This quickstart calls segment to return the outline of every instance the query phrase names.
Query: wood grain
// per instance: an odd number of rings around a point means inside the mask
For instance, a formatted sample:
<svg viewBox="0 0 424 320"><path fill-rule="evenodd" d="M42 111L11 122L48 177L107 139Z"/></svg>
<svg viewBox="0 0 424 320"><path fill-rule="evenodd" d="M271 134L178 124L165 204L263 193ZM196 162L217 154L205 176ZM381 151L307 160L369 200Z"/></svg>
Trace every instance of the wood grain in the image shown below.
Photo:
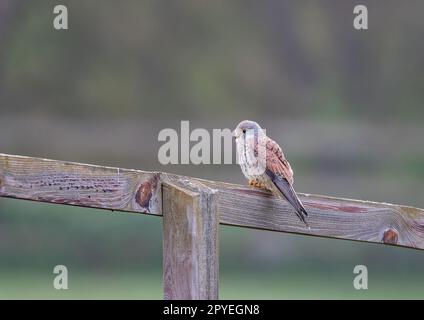
<svg viewBox="0 0 424 320"><path fill-rule="evenodd" d="M307 221L311 228L309 231L296 216L290 204L273 196L269 193L229 184L217 183L210 184L219 190L220 223L229 225L309 235L350 240L381 243L408 247L420 249L424 249L424 210L416 208L391 204L336 198L314 195L298 194L309 215Z"/></svg>
<svg viewBox="0 0 424 320"><path fill-rule="evenodd" d="M309 214L308 220L311 230L307 229L296 217L291 207L287 202L274 197L268 192L244 186L161 173L112 168L0 154L0 196L98 208L161 215L162 211L160 184L164 181L184 184L186 189L199 183L217 191L217 204L220 215L220 223L229 225L342 239L380 243L424 249L424 210L406 206L303 194L299 195Z"/></svg>
<svg viewBox="0 0 424 320"><path fill-rule="evenodd" d="M217 199L215 191L199 183L187 185L183 182L171 182L167 181L162 183L163 199L163 254L164 298L173 300L218 299L218 230L219 220L217 206Z"/></svg>
<svg viewBox="0 0 424 320"><path fill-rule="evenodd" d="M159 193L159 174L155 173L91 165L18 156L11 156L0 154L0 196L45 202L114 210L161 214L161 207Z"/></svg>

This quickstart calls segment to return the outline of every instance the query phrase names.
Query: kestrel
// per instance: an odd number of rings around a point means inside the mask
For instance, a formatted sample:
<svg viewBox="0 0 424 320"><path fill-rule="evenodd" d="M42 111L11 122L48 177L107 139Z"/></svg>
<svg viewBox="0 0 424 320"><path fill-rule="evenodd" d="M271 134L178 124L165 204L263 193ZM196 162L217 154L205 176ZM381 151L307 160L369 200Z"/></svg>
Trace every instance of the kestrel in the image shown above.
<svg viewBox="0 0 424 320"><path fill-rule="evenodd" d="M293 187L293 172L289 163L286 159L282 150L278 144L267 136L262 128L255 121L244 120L238 124L233 133L236 140L237 149L240 167L244 175L249 180L249 185L269 190L279 197L284 198L293 206L298 217L309 229L309 225L306 221L307 212L297 195Z"/></svg>

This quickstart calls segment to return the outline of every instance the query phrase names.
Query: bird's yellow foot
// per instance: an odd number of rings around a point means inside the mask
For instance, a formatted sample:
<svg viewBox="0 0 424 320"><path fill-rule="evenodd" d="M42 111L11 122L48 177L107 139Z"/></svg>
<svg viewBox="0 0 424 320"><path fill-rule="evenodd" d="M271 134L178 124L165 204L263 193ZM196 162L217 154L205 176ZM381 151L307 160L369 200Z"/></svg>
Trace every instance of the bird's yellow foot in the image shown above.
<svg viewBox="0 0 424 320"><path fill-rule="evenodd" d="M266 185L256 180L249 180L249 185L257 188L268 190L269 189L265 186Z"/></svg>
<svg viewBox="0 0 424 320"><path fill-rule="evenodd" d="M264 190L268 190L267 186L265 184L258 182L257 186L255 187L257 187Z"/></svg>

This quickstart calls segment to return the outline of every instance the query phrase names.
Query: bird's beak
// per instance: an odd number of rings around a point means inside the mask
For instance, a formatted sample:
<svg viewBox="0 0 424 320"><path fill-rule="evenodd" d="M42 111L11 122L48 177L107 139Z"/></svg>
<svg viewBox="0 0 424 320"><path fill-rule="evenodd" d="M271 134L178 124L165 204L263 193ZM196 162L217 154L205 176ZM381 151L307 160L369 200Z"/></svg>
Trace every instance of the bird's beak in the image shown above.
<svg viewBox="0 0 424 320"><path fill-rule="evenodd" d="M236 138L236 131L235 129L232 133L232 136Z"/></svg>

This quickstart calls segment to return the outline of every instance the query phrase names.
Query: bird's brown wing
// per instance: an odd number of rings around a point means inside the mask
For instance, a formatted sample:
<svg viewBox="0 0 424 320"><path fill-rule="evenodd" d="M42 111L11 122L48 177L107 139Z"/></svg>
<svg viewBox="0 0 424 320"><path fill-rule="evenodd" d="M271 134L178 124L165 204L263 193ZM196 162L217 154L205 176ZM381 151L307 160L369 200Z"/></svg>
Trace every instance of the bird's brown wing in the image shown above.
<svg viewBox="0 0 424 320"><path fill-rule="evenodd" d="M266 163L266 169L265 174L269 177L273 184L273 189L284 196L287 200L294 208L299 219L309 227L306 221L306 216L308 215L303 205L299 199L293 187L293 172L289 163L285 158L282 150L275 141L267 138L266 145L267 156Z"/></svg>
<svg viewBox="0 0 424 320"><path fill-rule="evenodd" d="M269 138L267 138L266 145L266 152L267 158L266 165L267 169L271 170L274 174L278 174L284 178L292 185L294 181L292 168L287 160L286 160L283 152L279 145L276 142Z"/></svg>

